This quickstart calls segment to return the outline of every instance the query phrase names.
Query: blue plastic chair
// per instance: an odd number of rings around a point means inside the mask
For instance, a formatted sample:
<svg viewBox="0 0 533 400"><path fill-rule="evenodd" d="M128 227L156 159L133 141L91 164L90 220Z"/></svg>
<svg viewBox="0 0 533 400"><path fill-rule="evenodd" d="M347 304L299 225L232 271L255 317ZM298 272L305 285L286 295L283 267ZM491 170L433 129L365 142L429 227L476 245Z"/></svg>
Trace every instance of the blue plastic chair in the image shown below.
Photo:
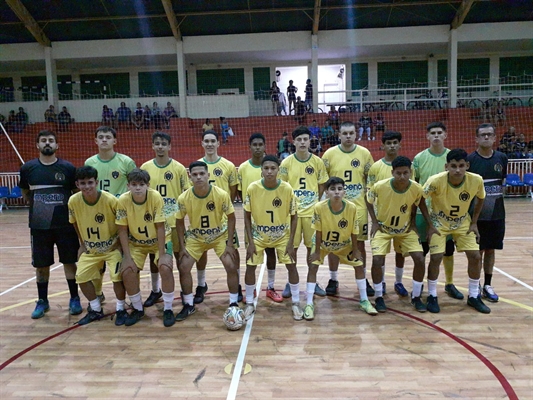
<svg viewBox="0 0 533 400"><path fill-rule="evenodd" d="M533 173L526 173L525 175L524 173L523 181L524 185L529 187L529 191L531 199L532 202L533 200Z"/></svg>
<svg viewBox="0 0 533 400"><path fill-rule="evenodd" d="M11 191L11 192L7 197L7 198L14 199L18 199L23 197L21 190L21 188L17 186L15 186Z"/></svg>
<svg viewBox="0 0 533 400"><path fill-rule="evenodd" d="M506 181L506 186L518 187L522 187L525 186L525 185L520 178L518 174L507 174Z"/></svg>
<svg viewBox="0 0 533 400"><path fill-rule="evenodd" d="M0 189L0 213L5 203L5 199L8 198L9 198L10 193L9 192L9 188L6 186L1 186ZM6 204L6 208L7 210L7 206Z"/></svg>

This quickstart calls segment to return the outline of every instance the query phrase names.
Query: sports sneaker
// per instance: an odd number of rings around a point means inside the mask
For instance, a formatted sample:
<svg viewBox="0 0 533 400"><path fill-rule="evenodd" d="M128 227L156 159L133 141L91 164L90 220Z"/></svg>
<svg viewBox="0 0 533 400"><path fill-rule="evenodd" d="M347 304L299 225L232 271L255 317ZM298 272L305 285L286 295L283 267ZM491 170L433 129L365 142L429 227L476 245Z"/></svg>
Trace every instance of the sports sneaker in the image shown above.
<svg viewBox="0 0 533 400"><path fill-rule="evenodd" d="M78 321L77 325L85 325L95 321L97 321L103 318L104 314L103 309L99 312L92 310L91 309L84 317Z"/></svg>
<svg viewBox="0 0 533 400"><path fill-rule="evenodd" d="M144 315L144 310L138 310L134 308L132 312L126 316L125 323L126 326L131 326L137 323Z"/></svg>
<svg viewBox="0 0 533 400"><path fill-rule="evenodd" d="M266 296L275 302L279 303L283 301L283 297L278 294L274 288L267 288L266 292Z"/></svg>
<svg viewBox="0 0 533 400"><path fill-rule="evenodd" d="M182 310L176 315L175 320L178 321L182 321L184 320L191 315L196 312L196 309L194 305L185 304Z"/></svg>
<svg viewBox="0 0 533 400"><path fill-rule="evenodd" d="M292 305L293 319L298 321L303 319L303 312L301 308L299 303L293 303Z"/></svg>
<svg viewBox="0 0 533 400"><path fill-rule="evenodd" d="M426 304L427 311L431 312L432 313L438 313L440 312L440 308L438 304L438 298L435 296L429 295L427 298L427 306Z"/></svg>
<svg viewBox="0 0 533 400"><path fill-rule="evenodd" d="M461 300L464 299L464 295L456 288L454 284L446 284L445 287L445 292L451 297L455 299Z"/></svg>
<svg viewBox="0 0 533 400"><path fill-rule="evenodd" d="M244 311L244 315L245 321L248 321L252 316L255 312L255 308L254 304L250 303L247 303L245 308Z"/></svg>
<svg viewBox="0 0 533 400"><path fill-rule="evenodd" d="M481 313L488 314L491 312L491 309L484 304L482 300L478 297L474 298L475 297L468 297L467 304L468 306L472 307Z"/></svg>
<svg viewBox="0 0 533 400"><path fill-rule="evenodd" d="M82 308L79 296L70 299L69 304L69 311L70 315L78 315L82 313L83 312L83 308Z"/></svg>
<svg viewBox="0 0 533 400"><path fill-rule="evenodd" d="M314 305L310 304L307 304L305 308L304 307L303 318L306 320L310 321L314 319Z"/></svg>
<svg viewBox="0 0 533 400"><path fill-rule="evenodd" d="M243 302L244 297L243 296L242 288L241 284L239 284L238 289L238 302Z"/></svg>
<svg viewBox="0 0 533 400"><path fill-rule="evenodd" d="M127 310L117 310L115 316L115 325L118 326L124 325L126 321L126 319L128 315L126 311Z"/></svg>
<svg viewBox="0 0 533 400"><path fill-rule="evenodd" d="M378 314L378 313L372 304L367 300L362 300L364 301L360 301L360 309L364 311L368 314L374 316Z"/></svg>
<svg viewBox="0 0 533 400"><path fill-rule="evenodd" d="M330 279L328 282L328 284L325 290L327 295L333 296L334 295L338 294L339 281Z"/></svg>
<svg viewBox="0 0 533 400"><path fill-rule="evenodd" d="M385 303L383 297L377 297L375 300L375 308L377 312L382 313L386 312L387 310L386 304Z"/></svg>
<svg viewBox="0 0 533 400"><path fill-rule="evenodd" d="M366 282L366 286L367 296L369 297L373 297L375 295L375 291L372 287L367 278Z"/></svg>
<svg viewBox="0 0 533 400"><path fill-rule="evenodd" d="M163 323L165 327L169 327L173 326L176 320L172 310L168 310L168 309L163 311Z"/></svg>
<svg viewBox="0 0 533 400"><path fill-rule="evenodd" d="M159 292L155 292L152 290L149 296L145 301L143 305L145 307L150 307L154 305L162 296L162 292L160 289Z"/></svg>
<svg viewBox="0 0 533 400"><path fill-rule="evenodd" d="M382 295L386 295L386 283L384 282L382 282Z"/></svg>
<svg viewBox="0 0 533 400"><path fill-rule="evenodd" d="M427 311L427 309L426 305L422 302L421 297L422 296L418 296L418 297L411 298L411 303L412 305L416 310L417 311L422 313Z"/></svg>
<svg viewBox="0 0 533 400"><path fill-rule="evenodd" d="M320 287L318 283L316 283L314 294L321 297L325 297L326 295L326 291L322 288Z"/></svg>
<svg viewBox="0 0 533 400"><path fill-rule="evenodd" d="M495 292L491 285L485 285L482 290L482 294L483 298L485 298L490 302L497 302L499 301L499 297Z"/></svg>
<svg viewBox="0 0 533 400"><path fill-rule="evenodd" d="M204 286L197 286L196 289L193 302L195 303L193 304L199 304L203 302L204 301L205 293L206 293L208 289L208 285L207 284ZM242 294L240 291L241 287L239 284L239 292L242 296Z"/></svg>
<svg viewBox="0 0 533 400"><path fill-rule="evenodd" d="M36 306L34 310L31 315L32 320L33 319L37 319L42 318L45 314L45 313L49 311L50 307L49 306L49 302L41 299L40 299L36 302Z"/></svg>
<svg viewBox="0 0 533 400"><path fill-rule="evenodd" d="M407 291L402 283L395 283L394 285L394 289L397 294L401 297L407 297L408 295L408 291Z"/></svg>
<svg viewBox="0 0 533 400"><path fill-rule="evenodd" d="M290 284L288 283L286 283L285 287L282 293L282 297L285 298L289 298L293 295L291 295Z"/></svg>

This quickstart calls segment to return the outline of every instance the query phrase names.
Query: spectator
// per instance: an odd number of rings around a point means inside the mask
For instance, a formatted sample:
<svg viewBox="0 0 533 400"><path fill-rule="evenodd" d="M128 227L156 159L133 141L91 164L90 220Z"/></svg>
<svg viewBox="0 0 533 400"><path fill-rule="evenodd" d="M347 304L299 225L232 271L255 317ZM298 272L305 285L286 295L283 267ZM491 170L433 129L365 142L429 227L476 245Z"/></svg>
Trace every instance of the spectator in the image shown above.
<svg viewBox="0 0 533 400"><path fill-rule="evenodd" d="M61 131L67 131L69 130L69 126L73 121L70 114L67 109L67 107L62 107L62 111L59 114L57 118L58 124L58 130Z"/></svg>
<svg viewBox="0 0 533 400"><path fill-rule="evenodd" d="M115 127L115 120L113 110L106 105L104 105L103 108L102 115L102 119L101 121L102 125L107 126Z"/></svg>
<svg viewBox="0 0 533 400"><path fill-rule="evenodd" d="M313 106L313 86L310 79L307 79L306 83L305 92L305 103L307 112L313 112L312 108Z"/></svg>
<svg viewBox="0 0 533 400"><path fill-rule="evenodd" d="M221 116L220 119L220 123L221 131L223 139L223 145L225 145L226 144L228 139L229 133L230 128L225 118Z"/></svg>
<svg viewBox="0 0 533 400"><path fill-rule="evenodd" d="M290 116L292 110L294 110L296 115L296 94L298 90L298 88L293 85L293 80L289 80L289 85L287 88L287 93L289 109L289 114ZM291 106L292 103L292 108Z"/></svg>
<svg viewBox="0 0 533 400"><path fill-rule="evenodd" d="M375 120L373 122L375 127L375 131L378 132L378 131L383 132L386 130L386 124L382 115L382 113L378 113Z"/></svg>
<svg viewBox="0 0 533 400"><path fill-rule="evenodd" d="M150 129L151 122L152 118L152 112L149 106L147 105L146 104L143 113L143 125L144 129Z"/></svg>
<svg viewBox="0 0 533 400"><path fill-rule="evenodd" d="M270 89L270 93L273 110L273 114L277 116L281 114L281 110L279 108L279 98L280 90L278 86L277 85L276 81L273 81Z"/></svg>
<svg viewBox="0 0 533 400"><path fill-rule="evenodd" d="M480 114L479 118L483 120L484 123L491 123L493 122L493 118L492 109L488 102L484 102L480 110Z"/></svg>
<svg viewBox="0 0 533 400"><path fill-rule="evenodd" d="M494 115L494 123L496 124L500 124L500 123L504 126L506 126L506 118L504 106L502 101L499 101L496 108Z"/></svg>
<svg viewBox="0 0 533 400"><path fill-rule="evenodd" d="M318 137L313 135L313 136L310 137L309 146L309 152L317 156L320 156L322 149L319 138Z"/></svg>
<svg viewBox="0 0 533 400"><path fill-rule="evenodd" d="M15 129L16 122L17 120L16 115L14 110L10 110L9 112L7 121L5 125L8 132L13 132Z"/></svg>
<svg viewBox="0 0 533 400"><path fill-rule="evenodd" d="M55 109L53 105L50 105L48 109L46 110L44 114L45 122L54 123L58 122L57 121L57 116L55 112Z"/></svg>
<svg viewBox="0 0 533 400"><path fill-rule="evenodd" d="M526 154L527 158L532 159L533 159L533 144L530 140L530 142L528 146L527 152Z"/></svg>
<svg viewBox="0 0 533 400"><path fill-rule="evenodd" d="M312 120L312 125L308 127L308 128L311 133L311 137L314 136L320 139L321 137L321 130L319 126L317 124L316 120Z"/></svg>
<svg viewBox="0 0 533 400"><path fill-rule="evenodd" d="M516 134L515 127L513 126L511 126L503 135L501 140L500 143L505 143L509 141L512 136L513 138Z"/></svg>
<svg viewBox="0 0 533 400"><path fill-rule="evenodd" d="M362 136L364 132L366 132L368 141L369 140L375 140L375 137L373 133L372 128L373 122L367 111L364 111L363 115L359 118L359 135L358 140L362 140Z"/></svg>
<svg viewBox="0 0 533 400"><path fill-rule="evenodd" d="M278 152L277 150L277 155L280 160L284 159L290 155L290 146L291 144L289 140L288 141L288 136L287 132L283 132L282 137L278 142L277 146Z"/></svg>
<svg viewBox="0 0 533 400"><path fill-rule="evenodd" d="M214 127L209 118L208 117L205 121L205 122L202 127L203 132L205 132L209 130L214 130Z"/></svg>
<svg viewBox="0 0 533 400"><path fill-rule="evenodd" d="M334 108L336 107L332 105L331 107L330 105L330 110L328 113L328 117L330 125L335 127L336 130L340 129L339 128L339 112Z"/></svg>
<svg viewBox="0 0 533 400"><path fill-rule="evenodd" d="M23 107L19 107L19 111L15 116L13 128L14 132L20 133L24 130L29 121L28 114L24 111Z"/></svg>
<svg viewBox="0 0 533 400"><path fill-rule="evenodd" d="M126 124L130 127L132 123L132 113L130 108L126 106L125 102L121 102L119 107L116 112L115 116L117 123L117 128Z"/></svg>
<svg viewBox="0 0 533 400"><path fill-rule="evenodd" d="M279 96L279 103L278 108L279 114L280 116L282 111L284 115L289 115L287 112L287 107L286 109L287 103L286 98L284 93L280 91Z"/></svg>
<svg viewBox="0 0 533 400"><path fill-rule="evenodd" d="M321 141L323 146L327 143L331 146L333 146L340 143L339 141L338 143L338 138L335 134L334 130L331 126L329 122L329 120L326 120L324 125L325 126L321 128Z"/></svg>
<svg viewBox="0 0 533 400"><path fill-rule="evenodd" d="M140 102L138 102L136 106L136 108L134 112L134 117L133 122L137 130L139 130L142 126L143 125L144 111Z"/></svg>
<svg viewBox="0 0 533 400"><path fill-rule="evenodd" d="M298 96L296 100L295 107L295 111L296 119L298 122L298 124L303 125L304 123L305 117L307 113L304 101L302 101L300 96Z"/></svg>
<svg viewBox="0 0 533 400"><path fill-rule="evenodd" d="M172 105L171 102L167 102L167 107L164 109L163 114L164 119L166 124L166 129L170 129L170 118L178 118L178 113L177 115L176 111Z"/></svg>
<svg viewBox="0 0 533 400"><path fill-rule="evenodd" d="M152 111L152 116L154 124L154 129L158 130L162 129L163 115L161 110L158 106L158 102L154 102L153 104Z"/></svg>
<svg viewBox="0 0 533 400"><path fill-rule="evenodd" d="M520 134L519 134L515 144L517 151L521 152L523 155L524 157L527 150L528 144L526 141L525 135L522 133Z"/></svg>

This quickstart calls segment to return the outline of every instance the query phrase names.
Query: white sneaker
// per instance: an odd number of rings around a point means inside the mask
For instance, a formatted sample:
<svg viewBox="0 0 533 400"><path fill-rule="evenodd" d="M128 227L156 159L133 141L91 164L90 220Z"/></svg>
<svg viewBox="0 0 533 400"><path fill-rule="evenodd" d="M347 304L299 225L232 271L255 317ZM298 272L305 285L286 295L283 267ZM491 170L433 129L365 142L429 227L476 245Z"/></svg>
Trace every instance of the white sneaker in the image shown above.
<svg viewBox="0 0 533 400"><path fill-rule="evenodd" d="M248 321L252 316L255 312L255 306L252 304L246 304L246 306L244 312L244 316L246 321Z"/></svg>
<svg viewBox="0 0 533 400"><path fill-rule="evenodd" d="M298 321L303 319L303 312L301 308L299 303L293 303L292 305L293 319Z"/></svg>

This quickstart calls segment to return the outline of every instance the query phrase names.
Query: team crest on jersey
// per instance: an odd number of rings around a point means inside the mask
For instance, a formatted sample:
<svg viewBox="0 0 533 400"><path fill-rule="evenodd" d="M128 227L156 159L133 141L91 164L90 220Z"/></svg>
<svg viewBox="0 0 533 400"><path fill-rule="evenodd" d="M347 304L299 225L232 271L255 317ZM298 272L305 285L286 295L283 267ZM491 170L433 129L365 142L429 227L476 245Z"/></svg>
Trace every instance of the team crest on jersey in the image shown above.
<svg viewBox="0 0 533 400"><path fill-rule="evenodd" d="M494 170L499 173L501 173L503 169L503 166L499 163L498 163L494 165Z"/></svg>
<svg viewBox="0 0 533 400"><path fill-rule="evenodd" d="M348 222L345 218L341 219L338 223L339 228L344 229L348 226Z"/></svg>
<svg viewBox="0 0 533 400"><path fill-rule="evenodd" d="M55 175L55 179L58 181L64 181L65 179L65 175L63 173L59 172L58 171Z"/></svg>
<svg viewBox="0 0 533 400"><path fill-rule="evenodd" d="M144 220L147 222L151 222L153 219L152 215L148 212L144 215Z"/></svg>
<svg viewBox="0 0 533 400"><path fill-rule="evenodd" d="M170 181L173 179L173 175L172 172L168 171L164 173L164 178L166 181Z"/></svg>
<svg viewBox="0 0 533 400"><path fill-rule="evenodd" d="M305 171L307 174L312 175L315 171L313 167L311 166L307 166L305 169Z"/></svg>
<svg viewBox="0 0 533 400"><path fill-rule="evenodd" d="M272 204L275 208L279 208L282 204L282 200L280 198L276 197L277 198L273 199Z"/></svg>
<svg viewBox="0 0 533 400"><path fill-rule="evenodd" d="M95 221L100 224L104 222L105 220L105 216L103 214L99 213L98 212L95 216Z"/></svg>
<svg viewBox="0 0 533 400"><path fill-rule="evenodd" d="M117 179L119 176L120 175L118 171L113 171L112 174L111 174L114 179Z"/></svg>
<svg viewBox="0 0 533 400"><path fill-rule="evenodd" d="M214 175L218 177L219 177L223 175L223 173L222 169L219 168L215 168L213 172Z"/></svg>
<svg viewBox="0 0 533 400"><path fill-rule="evenodd" d="M408 208L407 204L403 204L405 205L400 206L400 212L404 214L407 212Z"/></svg>
<svg viewBox="0 0 533 400"><path fill-rule="evenodd" d="M213 201L209 201L206 205L206 209L211 212L215 210L215 203Z"/></svg>
<svg viewBox="0 0 533 400"><path fill-rule="evenodd" d="M459 194L459 199L464 202L466 202L470 200L470 194L468 192L464 191Z"/></svg>
<svg viewBox="0 0 533 400"><path fill-rule="evenodd" d="M351 162L351 166L354 168L356 168L360 166L360 162L359 160L354 158Z"/></svg>

